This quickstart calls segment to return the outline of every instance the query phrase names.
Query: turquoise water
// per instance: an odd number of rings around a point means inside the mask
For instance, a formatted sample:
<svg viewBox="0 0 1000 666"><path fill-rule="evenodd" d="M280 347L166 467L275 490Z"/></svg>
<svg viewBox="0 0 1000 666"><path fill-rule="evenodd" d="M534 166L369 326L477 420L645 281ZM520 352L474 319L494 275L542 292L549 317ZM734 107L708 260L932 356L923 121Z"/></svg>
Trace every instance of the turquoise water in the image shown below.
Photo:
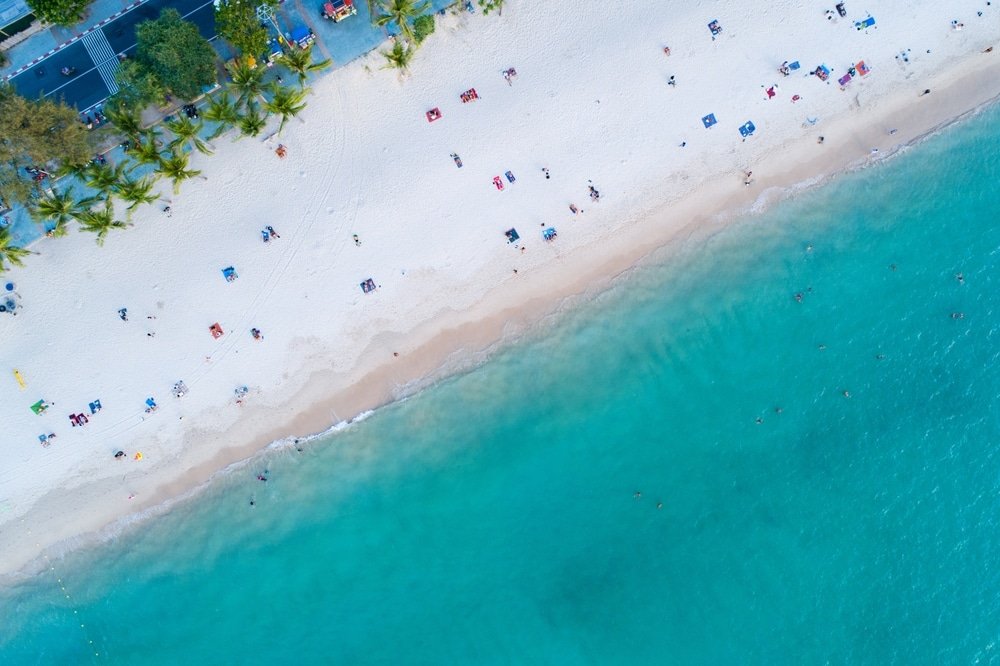
<svg viewBox="0 0 1000 666"><path fill-rule="evenodd" d="M1000 381L993 369L1000 346L996 289L1000 264L1000 153L995 152L999 109L946 131L892 162L839 178L697 246L664 265L644 267L468 374L453 378L320 443L279 451L219 479L207 492L109 543L53 562L51 572L0 594L0 662L164 664L275 663L392 664L990 663L999 661L1000 569L994 565L1000 542ZM253 478L265 466L271 479L264 485Z"/></svg>

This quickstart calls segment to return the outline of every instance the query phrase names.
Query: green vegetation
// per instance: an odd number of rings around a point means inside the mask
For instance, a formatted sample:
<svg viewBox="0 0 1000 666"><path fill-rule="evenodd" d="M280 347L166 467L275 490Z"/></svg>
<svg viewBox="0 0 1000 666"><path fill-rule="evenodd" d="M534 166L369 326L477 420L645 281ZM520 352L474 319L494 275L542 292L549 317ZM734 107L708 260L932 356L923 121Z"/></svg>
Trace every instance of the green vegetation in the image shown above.
<svg viewBox="0 0 1000 666"><path fill-rule="evenodd" d="M391 50L381 52L387 62L383 67L385 69L397 69L403 72L407 71L415 53L415 48L404 45L398 38L394 43Z"/></svg>
<svg viewBox="0 0 1000 666"><path fill-rule="evenodd" d="M242 136L254 137L258 136L265 126L267 121L267 115L261 112L259 105L253 102L249 102L246 107L245 113L240 119L238 125Z"/></svg>
<svg viewBox="0 0 1000 666"><path fill-rule="evenodd" d="M278 63L297 76L300 87L304 87L306 81L309 73L320 71L328 67L332 64L331 60L327 59L318 62L314 62L312 56L312 44L304 49L292 49L282 54L278 59Z"/></svg>
<svg viewBox="0 0 1000 666"><path fill-rule="evenodd" d="M32 216L38 221L54 223L54 227L50 233L54 236L61 236L65 235L69 222L80 219L93 204L97 200L92 198L77 200L73 195L72 188L67 188L64 192L60 193L53 189L39 199L35 205L30 211Z"/></svg>
<svg viewBox="0 0 1000 666"><path fill-rule="evenodd" d="M421 1L415 0L380 0L380 7L383 13L373 17L374 24L381 27L386 27L392 23L399 27L401 36L409 43L415 43L412 21L426 11L430 5L426 0Z"/></svg>
<svg viewBox="0 0 1000 666"><path fill-rule="evenodd" d="M414 39L417 44L422 44L425 39L435 31L435 21L433 15L422 15L413 20Z"/></svg>
<svg viewBox="0 0 1000 666"><path fill-rule="evenodd" d="M277 0L223 0L216 6L216 25L218 34L231 44L243 54L258 57L266 53L269 37L267 28L262 26L256 12L259 5L267 5L273 8L277 7Z"/></svg>
<svg viewBox="0 0 1000 666"><path fill-rule="evenodd" d="M189 145L194 149L204 154L208 155L214 152L203 139L199 135L204 126L201 120L194 122L185 115L181 115L177 118L165 121L164 125L175 135L175 139L167 146L172 150L179 146L186 147Z"/></svg>
<svg viewBox="0 0 1000 666"><path fill-rule="evenodd" d="M264 107L267 112L281 117L278 133L280 134L288 120L293 117L297 117L300 112L305 109L306 105L304 101L307 89L294 90L289 88L284 88L276 85L271 88L272 99L265 103Z"/></svg>
<svg viewBox="0 0 1000 666"><path fill-rule="evenodd" d="M27 204L37 195L38 185L25 177L25 167L35 167L48 172L61 165L85 163L91 155L86 129L80 122L76 111L61 103L45 99L29 100L17 95L9 85L0 85L0 197L8 204Z"/></svg>
<svg viewBox="0 0 1000 666"><path fill-rule="evenodd" d="M491 11L496 11L502 15L502 11L504 0L479 0L479 6L482 8L484 15L488 15Z"/></svg>
<svg viewBox="0 0 1000 666"><path fill-rule="evenodd" d="M207 107L202 111L201 115L204 119L217 124L215 131L210 135L209 139L215 139L239 123L241 118L239 110L227 92L223 92L212 97Z"/></svg>
<svg viewBox="0 0 1000 666"><path fill-rule="evenodd" d="M119 87L119 91L112 99L112 104L107 105L109 109L116 106L135 111L139 110L151 103L162 104L166 99L166 90L156 75L135 60L125 60L119 64L115 77Z"/></svg>
<svg viewBox="0 0 1000 666"><path fill-rule="evenodd" d="M24 248L13 245L9 229L5 228L0 228L0 272L6 271L6 265L23 266L23 260L32 252Z"/></svg>
<svg viewBox="0 0 1000 666"><path fill-rule="evenodd" d="M90 4L92 0L27 0L27 3L37 18L45 22L66 26L72 26L79 22L83 17L86 9Z"/></svg>
<svg viewBox="0 0 1000 666"><path fill-rule="evenodd" d="M83 213L79 219L81 232L96 233L96 241L98 245L103 245L107 235L112 229L124 229L132 225L115 219L114 212L109 200L104 208L96 210L89 210Z"/></svg>
<svg viewBox="0 0 1000 666"><path fill-rule="evenodd" d="M162 159L156 173L172 181L174 194L178 194L180 190L180 186L183 181L191 179L201 174L199 170L189 169L189 154L180 152L173 150L167 158Z"/></svg>
<svg viewBox="0 0 1000 666"><path fill-rule="evenodd" d="M202 37L193 23L183 20L175 9L164 9L158 19L140 23L136 29L137 51L136 60L145 70L155 76L164 89L184 100L192 99L201 94L204 88L214 83L216 79L215 61L216 53L209 43Z"/></svg>

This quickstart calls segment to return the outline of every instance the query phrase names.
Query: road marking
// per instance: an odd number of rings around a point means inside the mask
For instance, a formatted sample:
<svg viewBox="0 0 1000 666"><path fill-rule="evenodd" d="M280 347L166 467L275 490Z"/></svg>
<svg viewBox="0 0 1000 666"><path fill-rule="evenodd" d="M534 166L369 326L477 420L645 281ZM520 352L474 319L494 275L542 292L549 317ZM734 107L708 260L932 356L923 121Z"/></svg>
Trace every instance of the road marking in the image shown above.
<svg viewBox="0 0 1000 666"><path fill-rule="evenodd" d="M115 77L119 67L119 61L117 55L112 49L103 31L99 29L89 33L81 39L84 47L97 67L98 71L111 96L120 90Z"/></svg>

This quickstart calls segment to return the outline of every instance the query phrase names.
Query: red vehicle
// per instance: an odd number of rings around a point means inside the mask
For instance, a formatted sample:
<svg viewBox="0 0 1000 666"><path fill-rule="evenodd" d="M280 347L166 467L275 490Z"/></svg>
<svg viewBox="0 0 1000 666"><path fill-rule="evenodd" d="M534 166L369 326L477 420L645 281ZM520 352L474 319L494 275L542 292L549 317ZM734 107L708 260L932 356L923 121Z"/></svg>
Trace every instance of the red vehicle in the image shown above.
<svg viewBox="0 0 1000 666"><path fill-rule="evenodd" d="M352 0L329 0L323 4L323 18L338 22L357 13Z"/></svg>

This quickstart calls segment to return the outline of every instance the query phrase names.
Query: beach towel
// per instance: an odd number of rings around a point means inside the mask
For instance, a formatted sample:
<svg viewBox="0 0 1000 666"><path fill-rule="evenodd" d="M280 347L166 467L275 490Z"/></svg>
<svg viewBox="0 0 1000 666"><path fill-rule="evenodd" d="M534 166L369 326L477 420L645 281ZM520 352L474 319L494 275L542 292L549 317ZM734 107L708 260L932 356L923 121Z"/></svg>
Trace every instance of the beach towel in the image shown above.
<svg viewBox="0 0 1000 666"><path fill-rule="evenodd" d="M231 282L235 281L238 277L234 267L230 266L222 269L222 273L224 277L227 282Z"/></svg>
<svg viewBox="0 0 1000 666"><path fill-rule="evenodd" d="M542 235L543 235L544 240L549 241L553 240L557 237L557 233L554 227L549 227L544 230Z"/></svg>
<svg viewBox="0 0 1000 666"><path fill-rule="evenodd" d="M868 74L870 70L863 60L858 62L855 66L857 71L859 75L864 76Z"/></svg>
<svg viewBox="0 0 1000 666"><path fill-rule="evenodd" d="M849 83L852 79L852 77L850 73L846 73L845 75L838 80L839 85L844 86Z"/></svg>
<svg viewBox="0 0 1000 666"><path fill-rule="evenodd" d="M749 121L743 125L739 128L739 132L744 139L752 135L756 128L752 121Z"/></svg>
<svg viewBox="0 0 1000 666"><path fill-rule="evenodd" d="M365 294L373 292L376 288L373 278L370 278L359 284Z"/></svg>
<svg viewBox="0 0 1000 666"><path fill-rule="evenodd" d="M712 114L709 114L701 118L705 128L710 128L717 123L716 117Z"/></svg>
<svg viewBox="0 0 1000 666"><path fill-rule="evenodd" d="M514 243L519 239L519 235L515 229L511 228L505 232L505 235L508 240L508 243Z"/></svg>

